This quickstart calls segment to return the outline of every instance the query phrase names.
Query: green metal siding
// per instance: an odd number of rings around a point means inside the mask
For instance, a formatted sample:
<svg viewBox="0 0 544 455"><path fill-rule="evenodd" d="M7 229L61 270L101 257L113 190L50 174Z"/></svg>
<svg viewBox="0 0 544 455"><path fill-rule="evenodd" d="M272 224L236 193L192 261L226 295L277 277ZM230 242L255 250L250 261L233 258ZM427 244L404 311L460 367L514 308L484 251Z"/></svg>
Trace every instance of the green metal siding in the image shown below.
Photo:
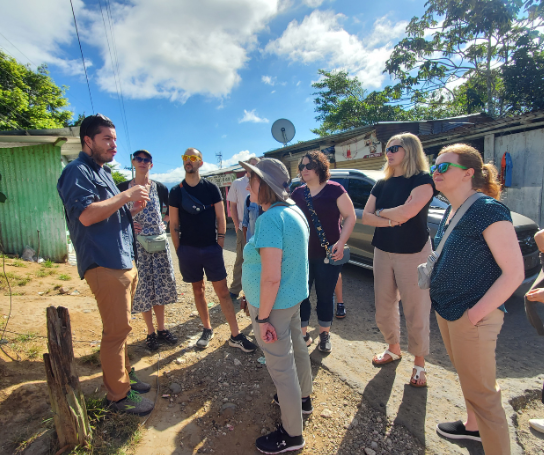
<svg viewBox="0 0 544 455"><path fill-rule="evenodd" d="M37 145L33 146L0 149L0 173L2 177L0 189L7 197L6 203L0 203L0 222L1 240L7 253L21 255L25 246L30 246L37 251L38 245L38 229L40 233L40 256L58 262L64 262L67 256L66 230L64 210L56 189L56 185L62 169L60 148L52 145Z"/></svg>

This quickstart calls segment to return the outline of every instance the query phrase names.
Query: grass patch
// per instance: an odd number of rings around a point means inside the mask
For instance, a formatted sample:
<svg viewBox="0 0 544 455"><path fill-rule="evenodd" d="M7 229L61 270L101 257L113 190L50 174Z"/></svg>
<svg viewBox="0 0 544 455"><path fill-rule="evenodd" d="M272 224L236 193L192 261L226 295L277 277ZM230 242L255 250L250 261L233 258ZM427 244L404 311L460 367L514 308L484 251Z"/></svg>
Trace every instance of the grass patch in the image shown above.
<svg viewBox="0 0 544 455"><path fill-rule="evenodd" d="M36 345L35 345L31 347L26 351L26 354L29 359L34 359L38 357L42 350L42 348Z"/></svg>
<svg viewBox="0 0 544 455"><path fill-rule="evenodd" d="M30 341L36 338L38 334L34 332L28 332L25 334L19 334L15 339L15 341L20 342L25 342Z"/></svg>
<svg viewBox="0 0 544 455"><path fill-rule="evenodd" d="M84 364L88 364L94 366L99 366L101 365L100 360L100 347L95 347L97 348L93 348L91 353L80 357L79 360Z"/></svg>
<svg viewBox="0 0 544 455"><path fill-rule="evenodd" d="M71 280L71 276L67 274L60 274L58 277L59 280L67 281Z"/></svg>
<svg viewBox="0 0 544 455"><path fill-rule="evenodd" d="M30 277L26 277L17 281L16 284L18 286L26 286L32 279Z"/></svg>
<svg viewBox="0 0 544 455"><path fill-rule="evenodd" d="M56 284L53 289L55 290L59 290L62 286L63 285L57 284Z"/></svg>
<svg viewBox="0 0 544 455"><path fill-rule="evenodd" d="M27 294L24 292L13 292L12 291L11 296L23 296ZM10 294L9 293L5 293L4 296L8 296L9 298Z"/></svg>
<svg viewBox="0 0 544 455"><path fill-rule="evenodd" d="M49 259L42 263L41 262L41 266L45 268L58 268L59 266Z"/></svg>
<svg viewBox="0 0 544 455"><path fill-rule="evenodd" d="M27 264L23 261L19 259L14 259L13 263L7 264L15 267L19 267L26 268L27 266Z"/></svg>

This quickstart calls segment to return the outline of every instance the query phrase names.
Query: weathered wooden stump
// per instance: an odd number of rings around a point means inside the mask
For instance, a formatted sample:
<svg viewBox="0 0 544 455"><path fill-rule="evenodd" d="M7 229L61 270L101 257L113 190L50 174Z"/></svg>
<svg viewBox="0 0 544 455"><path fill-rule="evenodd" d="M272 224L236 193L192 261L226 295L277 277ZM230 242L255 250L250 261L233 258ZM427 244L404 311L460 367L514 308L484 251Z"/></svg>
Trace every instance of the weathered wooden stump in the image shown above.
<svg viewBox="0 0 544 455"><path fill-rule="evenodd" d="M48 347L49 353L43 355L51 404L53 412L56 430L61 448L68 446L86 446L91 437L91 430L87 414L85 399L81 389L74 362L71 328L69 313L67 308L50 306L47 310Z"/></svg>

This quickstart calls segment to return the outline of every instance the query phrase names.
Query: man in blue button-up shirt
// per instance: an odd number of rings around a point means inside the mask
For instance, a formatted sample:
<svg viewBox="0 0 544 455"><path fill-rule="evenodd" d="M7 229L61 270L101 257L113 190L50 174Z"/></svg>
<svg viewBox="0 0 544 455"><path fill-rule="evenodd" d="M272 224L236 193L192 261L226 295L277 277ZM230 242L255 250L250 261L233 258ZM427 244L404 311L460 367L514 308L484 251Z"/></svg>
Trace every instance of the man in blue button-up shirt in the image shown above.
<svg viewBox="0 0 544 455"><path fill-rule="evenodd" d="M127 337L131 330L130 321L132 298L137 286L137 270L134 264L135 254L132 215L142 210L149 199L147 188L138 185L120 193L111 176L111 170L103 164L113 161L117 151L115 125L107 118L98 114L84 118L80 128L82 150L78 158L66 166L58 181L57 189L64 205L67 222L72 242L76 251L79 276L87 281L96 299L103 325L103 331L100 354L103 373L103 381L108 392L107 397L114 409L140 415L148 414L153 408L153 401L140 397L137 392L144 393L150 390L150 386L138 380L129 362L126 347ZM131 212L125 204L134 200L134 207Z"/></svg>

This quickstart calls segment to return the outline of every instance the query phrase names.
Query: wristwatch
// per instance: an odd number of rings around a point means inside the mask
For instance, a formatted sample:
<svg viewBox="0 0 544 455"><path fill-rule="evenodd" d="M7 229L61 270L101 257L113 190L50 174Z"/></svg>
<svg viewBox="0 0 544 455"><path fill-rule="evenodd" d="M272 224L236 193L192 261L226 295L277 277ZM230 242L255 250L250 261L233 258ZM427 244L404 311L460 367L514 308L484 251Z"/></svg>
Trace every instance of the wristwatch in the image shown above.
<svg viewBox="0 0 544 455"><path fill-rule="evenodd" d="M379 217L380 217L380 215L383 210L384 209L379 209L375 211L375 215Z"/></svg>
<svg viewBox="0 0 544 455"><path fill-rule="evenodd" d="M269 323L270 321L270 316L267 316L269 317L263 319L259 319L258 314L255 318L255 321L258 323Z"/></svg>

